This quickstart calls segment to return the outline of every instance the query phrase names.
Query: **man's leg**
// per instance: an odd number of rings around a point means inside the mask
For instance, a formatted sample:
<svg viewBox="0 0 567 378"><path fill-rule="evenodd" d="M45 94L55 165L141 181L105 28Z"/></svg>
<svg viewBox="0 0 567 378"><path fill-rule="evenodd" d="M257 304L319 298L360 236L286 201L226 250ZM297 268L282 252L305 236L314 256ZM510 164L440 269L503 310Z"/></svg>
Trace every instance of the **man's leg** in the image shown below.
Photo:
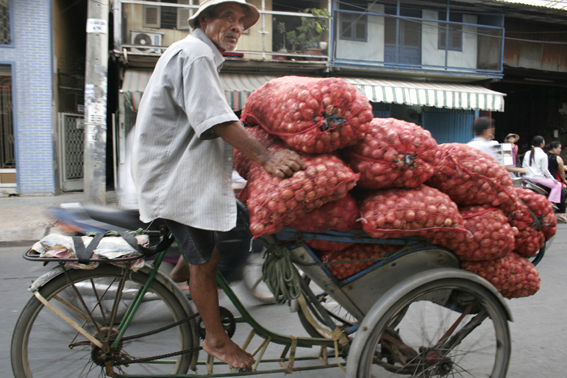
<svg viewBox="0 0 567 378"><path fill-rule="evenodd" d="M199 265L190 265L190 290L192 298L205 325L206 331L206 336L202 346L205 351L222 361L236 368L245 368L249 367L254 363L254 359L250 354L243 350L229 338L224 329L221 322L216 281L216 270L219 258L218 251L215 249L212 256L206 263Z"/></svg>
<svg viewBox="0 0 567 378"><path fill-rule="evenodd" d="M189 281L189 272L187 268L187 264L184 259L183 256L180 256L176 264L172 270L170 274L170 276L174 282L184 282Z"/></svg>

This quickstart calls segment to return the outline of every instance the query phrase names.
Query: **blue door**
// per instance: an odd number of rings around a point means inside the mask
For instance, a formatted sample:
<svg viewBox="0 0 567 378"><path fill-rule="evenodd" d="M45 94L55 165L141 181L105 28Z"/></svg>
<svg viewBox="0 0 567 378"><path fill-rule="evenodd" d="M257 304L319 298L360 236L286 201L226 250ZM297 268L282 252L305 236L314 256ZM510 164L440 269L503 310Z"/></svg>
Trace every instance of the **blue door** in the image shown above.
<svg viewBox="0 0 567 378"><path fill-rule="evenodd" d="M427 108L422 111L422 126L431 132L433 136L439 144L444 143L451 143L455 142L462 143L468 143L473 137L473 131L474 111L449 109Z"/></svg>

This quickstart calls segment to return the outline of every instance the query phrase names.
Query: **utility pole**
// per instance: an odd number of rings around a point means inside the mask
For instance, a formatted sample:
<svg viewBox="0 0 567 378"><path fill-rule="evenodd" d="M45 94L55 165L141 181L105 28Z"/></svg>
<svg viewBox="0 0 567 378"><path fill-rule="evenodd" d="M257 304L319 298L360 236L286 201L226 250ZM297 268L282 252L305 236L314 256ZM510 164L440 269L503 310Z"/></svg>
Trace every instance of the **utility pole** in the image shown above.
<svg viewBox="0 0 567 378"><path fill-rule="evenodd" d="M107 127L106 123L107 107L107 83L108 53L108 26L109 0L88 0L87 27L87 37L84 104L85 113L84 130L84 190L88 202L99 204L105 204L106 200L106 143Z"/></svg>

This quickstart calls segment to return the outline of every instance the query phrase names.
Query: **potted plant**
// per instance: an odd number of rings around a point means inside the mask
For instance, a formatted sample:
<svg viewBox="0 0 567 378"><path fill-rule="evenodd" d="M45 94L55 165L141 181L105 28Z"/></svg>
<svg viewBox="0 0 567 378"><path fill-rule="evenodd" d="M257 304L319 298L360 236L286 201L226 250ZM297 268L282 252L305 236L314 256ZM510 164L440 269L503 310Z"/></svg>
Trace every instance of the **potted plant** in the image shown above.
<svg viewBox="0 0 567 378"><path fill-rule="evenodd" d="M292 51L302 51L307 53L310 55L322 55L321 51L325 45L321 46L321 42L326 42L325 39L329 29L329 23L330 15L326 9L310 8L304 10L305 13L311 13L314 17L301 17L301 23L296 29L284 33L285 37L290 46ZM285 25L283 25L284 29L285 31Z"/></svg>

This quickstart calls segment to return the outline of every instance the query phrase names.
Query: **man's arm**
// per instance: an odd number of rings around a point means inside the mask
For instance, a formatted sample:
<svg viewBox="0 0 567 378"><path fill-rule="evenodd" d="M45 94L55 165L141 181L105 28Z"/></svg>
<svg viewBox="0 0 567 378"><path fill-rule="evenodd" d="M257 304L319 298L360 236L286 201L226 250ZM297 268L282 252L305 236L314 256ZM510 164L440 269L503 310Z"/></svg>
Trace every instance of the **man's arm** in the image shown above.
<svg viewBox="0 0 567 378"><path fill-rule="evenodd" d="M260 164L269 173L278 177L283 178L290 176L296 171L305 168L302 160L299 154L291 150L283 150L274 152L270 152L258 141L247 133L240 121L224 123L214 126L213 129L217 135L224 139L228 143L252 160Z"/></svg>

